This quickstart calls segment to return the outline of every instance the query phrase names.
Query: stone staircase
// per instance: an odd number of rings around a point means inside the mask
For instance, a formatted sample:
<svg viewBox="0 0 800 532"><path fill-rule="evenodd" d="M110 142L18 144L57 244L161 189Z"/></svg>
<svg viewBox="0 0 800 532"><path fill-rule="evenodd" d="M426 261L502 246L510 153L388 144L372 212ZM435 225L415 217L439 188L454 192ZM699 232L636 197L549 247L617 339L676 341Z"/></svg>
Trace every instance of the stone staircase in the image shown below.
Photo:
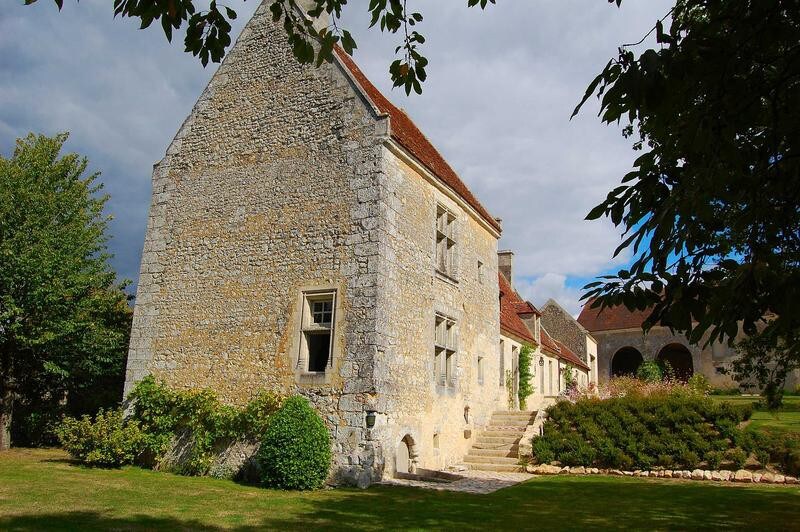
<svg viewBox="0 0 800 532"><path fill-rule="evenodd" d="M469 469L476 470L502 472L523 472L524 468L519 465L519 443L528 425L533 423L536 416L537 411L496 411L482 433L478 435L471 449L464 459L464 463Z"/></svg>

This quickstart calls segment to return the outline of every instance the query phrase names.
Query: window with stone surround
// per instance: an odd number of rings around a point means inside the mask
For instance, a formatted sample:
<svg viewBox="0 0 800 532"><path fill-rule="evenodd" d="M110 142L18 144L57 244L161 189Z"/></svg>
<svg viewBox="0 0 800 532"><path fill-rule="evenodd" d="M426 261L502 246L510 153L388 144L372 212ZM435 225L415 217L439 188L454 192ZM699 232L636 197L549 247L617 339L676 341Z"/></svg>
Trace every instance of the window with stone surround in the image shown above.
<svg viewBox="0 0 800 532"><path fill-rule="evenodd" d="M451 387L455 386L455 378L457 343L457 333L455 320L438 313L435 316L435 335L434 358L434 379L438 386L447 386Z"/></svg>
<svg viewBox="0 0 800 532"><path fill-rule="evenodd" d="M483 262L479 260L477 263L477 270L478 282L483 285L484 279L484 266Z"/></svg>
<svg viewBox="0 0 800 532"><path fill-rule="evenodd" d="M456 276L456 267L455 252L456 248L455 233L455 215L441 205L437 205L436 236L436 250L435 267L437 271L446 276L454 279Z"/></svg>
<svg viewBox="0 0 800 532"><path fill-rule="evenodd" d="M477 376L478 384L483 385L484 383L484 358L478 355L477 360Z"/></svg>
<svg viewBox="0 0 800 532"><path fill-rule="evenodd" d="M301 369L310 373L323 373L332 367L332 350L335 314L335 291L310 291L303 293L302 324L299 359L298 364Z"/></svg>

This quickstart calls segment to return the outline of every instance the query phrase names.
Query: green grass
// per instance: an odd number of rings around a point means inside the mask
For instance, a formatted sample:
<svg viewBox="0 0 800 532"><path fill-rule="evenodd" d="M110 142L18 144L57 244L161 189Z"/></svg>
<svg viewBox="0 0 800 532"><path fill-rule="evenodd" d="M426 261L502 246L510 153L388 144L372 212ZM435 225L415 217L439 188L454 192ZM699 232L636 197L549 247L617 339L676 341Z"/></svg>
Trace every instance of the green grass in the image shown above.
<svg viewBox="0 0 800 532"><path fill-rule="evenodd" d="M749 427L755 429L763 429L785 431L800 433L800 396L785 396L783 399L783 405L782 410L775 412L769 412L761 409L754 411ZM714 401L721 402L726 402L737 404L756 403L761 399L756 396L711 396Z"/></svg>
<svg viewBox="0 0 800 532"><path fill-rule="evenodd" d="M756 429L770 429L777 430L800 433L800 411L790 411L786 412L780 411L772 413L772 412L757 411L753 413L749 427Z"/></svg>
<svg viewBox="0 0 800 532"><path fill-rule="evenodd" d="M756 403L761 400L761 396L747 395L711 395L712 400L719 402L730 402L735 404ZM783 402L784 408L788 410L796 410L800 409L800 396L783 396Z"/></svg>
<svg viewBox="0 0 800 532"><path fill-rule="evenodd" d="M72 464L60 450L20 450L0 453L0 530L167 530L272 529L287 530L480 529L487 530L619 528L656 529L678 529L747 528L755 530L800 530L800 487L720 485L687 481L609 477L542 477L485 496L376 485L368 490L340 489L303 493L271 491L215 479L183 477L130 467L119 470L90 469Z"/></svg>

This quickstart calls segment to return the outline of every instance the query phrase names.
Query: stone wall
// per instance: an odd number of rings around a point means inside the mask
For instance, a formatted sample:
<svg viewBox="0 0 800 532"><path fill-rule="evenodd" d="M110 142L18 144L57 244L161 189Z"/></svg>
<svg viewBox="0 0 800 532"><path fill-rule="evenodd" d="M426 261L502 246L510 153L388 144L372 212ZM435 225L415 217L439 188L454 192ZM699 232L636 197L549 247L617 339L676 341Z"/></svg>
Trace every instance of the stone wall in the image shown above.
<svg viewBox="0 0 800 532"><path fill-rule="evenodd" d="M337 475L379 477L383 461L364 425L365 412L375 402L375 354L384 349L383 338L376 333L379 248L385 218L379 216L379 181L386 137L386 122L376 117L336 63L316 68L298 65L287 45L283 31L272 24L267 4L260 6L153 172L153 194L142 261L125 386L126 394L137 380L151 372L175 388L212 387L225 402L242 404L261 388L307 395L323 415L334 436ZM334 363L325 383L299 383L295 371L301 287L312 285L337 288L337 314L342 325L334 333Z"/></svg>
<svg viewBox="0 0 800 532"><path fill-rule="evenodd" d="M479 426L487 423L493 410L505 407L504 391L498 386L499 294L497 279L497 238L475 218L457 197L396 150L385 149L384 165L386 189L381 194L381 210L386 218L386 243L379 298L379 331L387 337L386 350L377 353L376 364L379 412L385 415L377 428L384 445L388 475L395 450L405 436L410 436L417 467L436 469L461 461L469 449ZM437 312L455 319L458 333L456 386L441 388L435 382L433 365L435 330L435 316ZM435 271L435 237L437 205L442 205L456 216L456 256L457 272L453 281ZM478 383L477 359L483 357L484 383ZM483 271L479 276L478 261L483 262Z"/></svg>
<svg viewBox="0 0 800 532"><path fill-rule="evenodd" d="M673 334L667 327L655 326L645 336L639 328L592 332L598 343L598 372L601 383L610 379L613 356L623 347L633 347L641 353L644 360L656 360L662 349L669 344L679 344L687 348L691 354L694 372L703 374L708 378L712 386L719 388L729 388L738 386L730 371L734 360L738 357L737 351L726 343L717 342L705 347L705 337L696 345L691 345L685 335ZM786 389L793 390L800 385L800 371L794 370L787 378ZM744 335L740 333L736 341L743 339ZM723 374L719 369L729 371Z"/></svg>
<svg viewBox="0 0 800 532"><path fill-rule="evenodd" d="M583 361L588 363L587 350L587 340L586 338L589 334L570 314L551 298L541 309L542 315L541 319L544 326L551 335L566 345L569 349L580 357Z"/></svg>
<svg viewBox="0 0 800 532"><path fill-rule="evenodd" d="M728 369L736 354L734 350L726 345L718 344L704 348L697 345L691 345L684 335L674 334L664 327L655 327L646 335L639 329L629 329L609 331L597 331L591 334L598 340L598 370L601 383L610 378L613 357L619 350L625 347L633 347L641 353L644 360L656 360L658 355L665 346L676 343L685 346L691 354L694 372L704 374L715 387L726 387L737 386L730 376L717 372L717 367Z"/></svg>

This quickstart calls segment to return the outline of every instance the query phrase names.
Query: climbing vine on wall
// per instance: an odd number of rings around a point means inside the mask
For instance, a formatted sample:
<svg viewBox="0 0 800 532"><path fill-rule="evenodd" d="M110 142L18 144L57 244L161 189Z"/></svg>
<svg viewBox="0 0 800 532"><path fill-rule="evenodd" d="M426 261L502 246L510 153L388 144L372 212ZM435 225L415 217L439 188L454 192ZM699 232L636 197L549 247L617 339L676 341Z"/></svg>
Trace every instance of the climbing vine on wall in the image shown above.
<svg viewBox="0 0 800 532"><path fill-rule="evenodd" d="M524 344L520 350L519 359L519 376L518 397L520 409L526 409L526 401L529 396L533 394L535 389L532 383L534 376L534 366L532 362L533 356L533 347L529 344Z"/></svg>

